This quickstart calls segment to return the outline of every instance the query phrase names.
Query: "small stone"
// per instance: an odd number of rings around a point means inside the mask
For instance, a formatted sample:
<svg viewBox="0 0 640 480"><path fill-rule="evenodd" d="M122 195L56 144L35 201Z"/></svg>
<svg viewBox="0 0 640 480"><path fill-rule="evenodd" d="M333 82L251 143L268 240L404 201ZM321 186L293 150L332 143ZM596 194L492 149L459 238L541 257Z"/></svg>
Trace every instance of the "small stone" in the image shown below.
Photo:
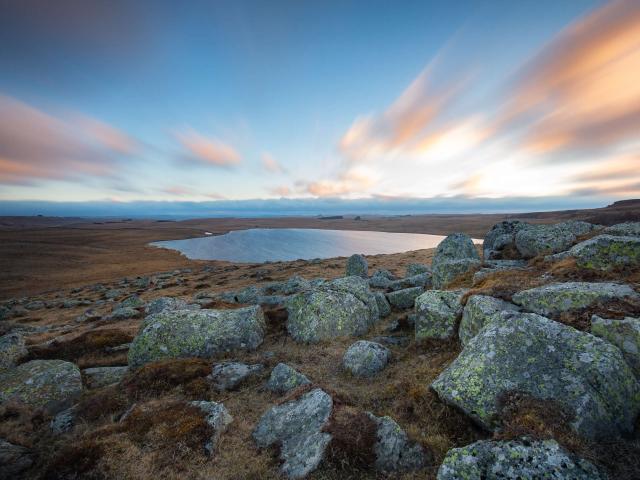
<svg viewBox="0 0 640 480"><path fill-rule="evenodd" d="M88 388L92 389L114 384L119 383L128 371L128 366L113 366L111 367L95 367L82 370L82 374L85 380L85 382Z"/></svg>
<svg viewBox="0 0 640 480"><path fill-rule="evenodd" d="M377 429L376 435L377 439L374 449L376 456L375 466L378 471L387 472L405 472L418 470L426 467L427 456L421 446L415 442L410 441L405 431L391 418L387 416L383 417L378 417L368 412L368 417L377 424Z"/></svg>
<svg viewBox="0 0 640 480"><path fill-rule="evenodd" d="M283 363L279 363L272 371L266 386L268 390L281 394L289 391L299 386L312 383L308 378L291 367Z"/></svg>
<svg viewBox="0 0 640 480"><path fill-rule="evenodd" d="M213 366L212 372L210 377L213 383L214 388L218 391L224 391L236 389L242 383L252 376L263 370L264 366L260 364L249 365L238 362L224 362Z"/></svg>
<svg viewBox="0 0 640 480"><path fill-rule="evenodd" d="M228 426L232 423L233 418L222 403L207 401L193 401L188 404L198 408L207 416L205 418L208 424L213 428L214 432L210 439L205 443L204 447L205 451L209 456L213 456L217 447L220 435L226 431Z"/></svg>
<svg viewBox="0 0 640 480"><path fill-rule="evenodd" d="M360 340L350 346L344 355L343 360L343 367L357 377L372 377L384 369L389 361L390 353L387 348L377 343L364 340Z"/></svg>
<svg viewBox="0 0 640 480"><path fill-rule="evenodd" d="M415 301L415 336L416 340L434 339L446 339L455 337L457 321L462 312L461 299L465 291L457 290L452 291L434 290L423 292Z"/></svg>
<svg viewBox="0 0 640 480"><path fill-rule="evenodd" d="M50 428L53 433L59 435L71 431L75 425L76 419L76 415L73 407L62 411L55 415L55 417L51 420L50 424Z"/></svg>
<svg viewBox="0 0 640 480"><path fill-rule="evenodd" d="M369 277L368 276L368 265L367 261L364 256L359 254L355 254L348 258L346 269L346 276L357 276L365 278Z"/></svg>
<svg viewBox="0 0 640 480"><path fill-rule="evenodd" d="M425 291L422 287L412 287L387 293L386 296L389 302L393 307L401 309L405 309L412 308L417 297Z"/></svg>
<svg viewBox="0 0 640 480"><path fill-rule="evenodd" d="M17 333L10 333L0 337L0 371L14 367L23 359L28 355L28 351L26 347L25 339L21 334L16 332Z"/></svg>

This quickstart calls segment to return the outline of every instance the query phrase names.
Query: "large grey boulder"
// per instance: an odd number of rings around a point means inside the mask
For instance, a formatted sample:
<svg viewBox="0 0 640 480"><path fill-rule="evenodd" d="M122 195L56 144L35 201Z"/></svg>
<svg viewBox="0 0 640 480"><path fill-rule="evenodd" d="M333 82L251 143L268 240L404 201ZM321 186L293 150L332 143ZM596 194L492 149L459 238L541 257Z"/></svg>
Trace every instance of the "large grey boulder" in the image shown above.
<svg viewBox="0 0 640 480"><path fill-rule="evenodd" d="M431 265L432 271L432 279L434 288L439 289L443 288L452 282L455 278L464 273L480 266L481 262L475 246L470 237L462 233L455 233L445 238L438 246Z"/></svg>
<svg viewBox="0 0 640 480"><path fill-rule="evenodd" d="M159 297L149 302L145 308L145 315L152 315L169 311L186 310L195 310L200 308L200 306L196 304L189 304L183 299L172 297Z"/></svg>
<svg viewBox="0 0 640 480"><path fill-rule="evenodd" d="M503 251L510 248L511 250L515 250L515 235L522 229L529 227L528 223L517 220L507 220L494 225L486 235L483 242L483 254L484 260L503 259Z"/></svg>
<svg viewBox="0 0 640 480"><path fill-rule="evenodd" d="M48 411L54 413L68 407L73 401L79 397L82 391L82 380L79 368L73 363L60 360L32 360L0 374L0 403L12 400L37 408L43 407Z"/></svg>
<svg viewBox="0 0 640 480"><path fill-rule="evenodd" d="M351 345L344 354L343 359L343 367L357 377L372 377L384 369L389 361L390 353L387 348L377 343L364 340L360 340Z"/></svg>
<svg viewBox="0 0 640 480"><path fill-rule="evenodd" d="M513 302L525 310L547 316L556 317L564 312L580 310L599 303L605 303L615 300L640 301L640 295L627 285L607 282L601 283L577 282L567 282L565 283L555 283L518 292L512 296Z"/></svg>
<svg viewBox="0 0 640 480"><path fill-rule="evenodd" d="M210 378L215 389L221 392L235 389L252 376L256 375L263 370L264 366L260 364L249 365L241 362L223 362L213 366Z"/></svg>
<svg viewBox="0 0 640 480"><path fill-rule="evenodd" d="M233 418L225 407L223 403L207 401L190 401L189 405L200 409L205 416L205 421L213 428L213 433L204 446L205 452L210 456L214 455L221 434L225 432L227 428L232 422Z"/></svg>
<svg viewBox="0 0 640 480"><path fill-rule="evenodd" d="M466 446L449 450L438 471L437 480L506 480L543 479L566 480L593 480L606 479L593 464L566 451L554 440L535 441L526 439L515 441L498 441L482 440Z"/></svg>
<svg viewBox="0 0 640 480"><path fill-rule="evenodd" d="M367 261L364 256L358 254L354 254L347 260L346 269L346 276L357 276L365 278L369 277L368 276L368 265Z"/></svg>
<svg viewBox="0 0 640 480"><path fill-rule="evenodd" d="M82 370L82 374L85 380L87 387L91 389L119 383L128 371L128 366L112 366L110 367L96 367L84 369Z"/></svg>
<svg viewBox="0 0 640 480"><path fill-rule="evenodd" d="M576 242L577 237L572 228L565 224L555 224L553 225L531 225L526 228L521 228L515 236L515 245L522 257L526 259L534 257L541 254L552 254L564 251L570 248Z"/></svg>
<svg viewBox="0 0 640 480"><path fill-rule="evenodd" d="M640 267L640 237L626 236L599 235L573 246L568 253L576 259L576 264L580 267L593 270L606 271L622 267Z"/></svg>
<svg viewBox="0 0 640 480"><path fill-rule="evenodd" d="M313 343L333 338L362 335L379 319L379 313L376 298L370 290L367 281L359 277L351 276L330 281L292 296L285 302L288 313L287 326L288 333L296 340L304 342Z"/></svg>
<svg viewBox="0 0 640 480"><path fill-rule="evenodd" d="M32 466L35 460L35 456L31 450L25 447L13 444L3 439L0 439L0 478L9 479L17 479L19 474L20 474Z"/></svg>
<svg viewBox="0 0 640 480"><path fill-rule="evenodd" d="M593 314L591 321L591 333L611 343L620 349L627 362L639 379L640 377L640 318L634 318L628 317L619 320L613 319L605 319Z"/></svg>
<svg viewBox="0 0 640 480"><path fill-rule="evenodd" d="M418 286L420 287L427 288L431 287L432 283L432 276L431 272L418 273L418 274L389 282L387 286L388 290L394 291Z"/></svg>
<svg viewBox="0 0 640 480"><path fill-rule="evenodd" d="M309 384L312 382L304 375L300 373L288 365L280 362L272 371L266 386L268 390L277 393L285 393L302 385Z"/></svg>
<svg viewBox="0 0 640 480"><path fill-rule="evenodd" d="M253 433L253 437L257 445L262 448L280 444L280 457L283 462L280 470L289 478L296 479L303 478L318 467L324 456L325 450L331 439L331 435L322 431L330 416L333 408L333 403L331 397L321 389L316 388L296 399L286 403L272 407L261 418Z"/></svg>
<svg viewBox="0 0 640 480"><path fill-rule="evenodd" d="M0 372L13 367L18 364L18 362L25 358L28 354L24 337L20 333L14 332L16 333L10 333L0 337Z"/></svg>
<svg viewBox="0 0 640 480"><path fill-rule="evenodd" d="M415 340L436 339L445 339L455 337L457 321L463 309L461 302L464 291L458 290L452 291L433 290L422 293L415 301L415 313L414 317L415 321Z"/></svg>
<svg viewBox="0 0 640 480"><path fill-rule="evenodd" d="M461 353L440 375L431 386L444 401L460 409L483 427L494 430L500 426L498 401L504 393L515 391L543 400L556 401L575 415L570 425L580 434L588 438L615 437L633 431L635 419L640 411L640 385L618 349L604 340L535 314L504 312L504 321L489 323L469 342Z"/></svg>
<svg viewBox="0 0 640 480"><path fill-rule="evenodd" d="M368 417L377 425L376 436L376 442L374 446L374 450L376 458L375 462L375 466L378 471L387 472L404 472L418 470L426 466L427 456L423 448L417 443L410 441L405 431L391 418L387 416L382 417L378 417L368 412Z"/></svg>
<svg viewBox="0 0 640 480"><path fill-rule="evenodd" d="M238 350L253 350L262 343L266 327L263 313L259 305L231 310L189 310L167 311L147 317L142 330L132 342L128 353L129 367L136 368L150 362L167 358L210 357L216 354Z"/></svg>
<svg viewBox="0 0 640 480"><path fill-rule="evenodd" d="M375 300L376 300L380 317L387 317L391 312L391 307L384 293L377 291L379 292L374 292Z"/></svg>
<svg viewBox="0 0 640 480"><path fill-rule="evenodd" d="M603 233L616 236L640 236L640 222L627 222L618 224L608 227L603 230Z"/></svg>
<svg viewBox="0 0 640 480"><path fill-rule="evenodd" d="M519 307L511 303L493 297L482 295L471 295L468 299L463 311L458 333L461 344L464 346L486 325L490 322L500 318L500 313L504 311L520 311Z"/></svg>
<svg viewBox="0 0 640 480"><path fill-rule="evenodd" d="M421 287L412 287L390 292L386 294L386 298L393 307L400 309L405 309L412 308L414 305L415 299L425 290Z"/></svg>

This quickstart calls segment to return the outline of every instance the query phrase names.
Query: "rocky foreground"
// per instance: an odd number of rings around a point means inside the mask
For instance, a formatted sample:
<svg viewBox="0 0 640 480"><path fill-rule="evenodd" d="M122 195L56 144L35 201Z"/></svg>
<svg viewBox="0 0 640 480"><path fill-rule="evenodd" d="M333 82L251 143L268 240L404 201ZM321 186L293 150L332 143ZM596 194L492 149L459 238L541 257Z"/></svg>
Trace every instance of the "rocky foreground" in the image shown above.
<svg viewBox="0 0 640 480"><path fill-rule="evenodd" d="M0 478L188 478L201 479L278 478L597 479L640 478L640 222L605 227L576 221L544 226L509 220L495 225L485 237L481 255L466 234L451 234L438 247L430 264L406 263L402 276L382 268L369 273L368 260L358 254L348 258L338 279L327 262L325 279L297 275L278 282L268 277L281 266L264 265L252 271L253 283L234 290L224 289L225 269L184 270L4 302L0 308ZM190 294L166 295L182 285L194 285Z"/></svg>

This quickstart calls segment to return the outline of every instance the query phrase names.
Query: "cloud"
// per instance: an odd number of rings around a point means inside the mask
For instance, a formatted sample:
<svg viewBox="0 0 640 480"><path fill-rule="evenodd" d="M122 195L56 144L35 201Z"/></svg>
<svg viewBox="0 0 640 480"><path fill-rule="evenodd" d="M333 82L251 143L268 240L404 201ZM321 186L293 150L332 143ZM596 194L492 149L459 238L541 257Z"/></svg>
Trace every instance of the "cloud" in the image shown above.
<svg viewBox="0 0 640 480"><path fill-rule="evenodd" d="M192 130L184 132L180 132L175 135L186 151L187 158L195 160L205 164L220 167L234 167L241 163L241 156L232 146L224 143L217 139L204 136Z"/></svg>
<svg viewBox="0 0 640 480"><path fill-rule="evenodd" d="M349 168L335 179L328 179L310 182L303 188L308 193L317 197L331 197L357 195L367 191L374 186L378 180L376 175L370 168L363 166Z"/></svg>
<svg viewBox="0 0 640 480"><path fill-rule="evenodd" d="M119 167L119 160L136 152L138 147L136 142L123 132L98 120L78 114L73 114L66 117L51 115L11 97L0 95L0 182L7 184L29 184L36 180L47 179L61 180L92 176L116 177Z"/></svg>
<svg viewBox="0 0 640 480"><path fill-rule="evenodd" d="M161 192L168 194L172 196L181 197L195 197L199 198L220 199L224 199L225 197L219 194L215 193L202 193L195 190L189 187L184 186L180 185L173 185L161 189Z"/></svg>
<svg viewBox="0 0 640 480"><path fill-rule="evenodd" d="M279 186L271 189L271 193L282 197L286 197L290 195L291 195L292 191L290 187L286 186Z"/></svg>
<svg viewBox="0 0 640 480"><path fill-rule="evenodd" d="M263 167L269 172L274 173L284 173L285 169L280 164L272 155L267 152L264 152L261 158Z"/></svg>

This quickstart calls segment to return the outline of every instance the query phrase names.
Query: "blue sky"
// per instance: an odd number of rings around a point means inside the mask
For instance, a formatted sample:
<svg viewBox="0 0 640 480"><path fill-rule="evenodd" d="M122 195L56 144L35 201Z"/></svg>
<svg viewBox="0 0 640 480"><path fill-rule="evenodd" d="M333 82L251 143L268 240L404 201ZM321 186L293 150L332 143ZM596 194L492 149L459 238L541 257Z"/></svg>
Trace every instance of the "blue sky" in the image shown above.
<svg viewBox="0 0 640 480"><path fill-rule="evenodd" d="M558 206L595 205L640 194L639 161L640 121L640 8L637 2L568 1L422 2L288 2L48 1L24 0L0 2L0 201L115 202L150 201L201 202L259 199L435 199L458 198L492 204L552 197Z"/></svg>

